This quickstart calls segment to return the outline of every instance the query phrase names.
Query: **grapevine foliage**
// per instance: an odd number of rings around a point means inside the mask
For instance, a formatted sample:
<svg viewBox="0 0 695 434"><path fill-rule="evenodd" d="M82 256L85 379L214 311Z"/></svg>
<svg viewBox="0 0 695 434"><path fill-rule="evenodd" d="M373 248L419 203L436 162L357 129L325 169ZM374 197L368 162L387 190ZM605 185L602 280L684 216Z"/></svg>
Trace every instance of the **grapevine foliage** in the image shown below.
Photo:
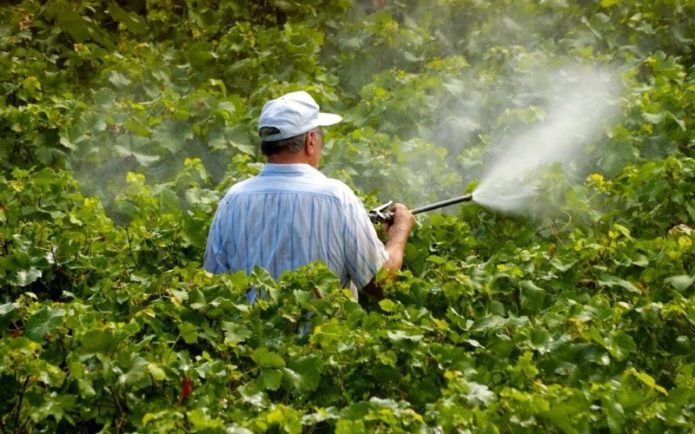
<svg viewBox="0 0 695 434"><path fill-rule="evenodd" d="M496 1L193 1L23 0L0 8L0 206L0 432L565 432L691 432L695 427L695 155L695 5L686 0ZM457 214L422 217L407 246L405 269L385 287L385 299L353 298L320 262L273 280L264 270L213 276L200 269L207 231L218 200L227 187L256 173L260 164L254 123L265 100L291 90L306 89L328 110L344 114L345 122L327 130L323 171L354 186L368 206L386 198L419 205L474 186L498 144L543 116L539 72L568 65L610 65L622 81L621 117L587 148L591 161L588 173L551 171L540 189L555 205L553 214L507 215L475 205L462 206ZM250 306L243 295L252 286L268 295Z"/></svg>

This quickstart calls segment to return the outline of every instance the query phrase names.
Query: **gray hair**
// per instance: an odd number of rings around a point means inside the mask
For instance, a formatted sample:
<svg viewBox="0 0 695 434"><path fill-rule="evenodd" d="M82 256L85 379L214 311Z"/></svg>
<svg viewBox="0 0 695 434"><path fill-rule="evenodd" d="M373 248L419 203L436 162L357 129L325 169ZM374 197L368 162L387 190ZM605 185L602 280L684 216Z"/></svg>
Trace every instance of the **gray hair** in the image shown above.
<svg viewBox="0 0 695 434"><path fill-rule="evenodd" d="M262 141L261 146L262 153L267 156L273 155L278 153L285 149L292 153L300 152L303 149L305 141L306 133L302 134L285 139L274 141ZM280 132L276 127L264 127L259 130L259 135L263 140L263 138Z"/></svg>

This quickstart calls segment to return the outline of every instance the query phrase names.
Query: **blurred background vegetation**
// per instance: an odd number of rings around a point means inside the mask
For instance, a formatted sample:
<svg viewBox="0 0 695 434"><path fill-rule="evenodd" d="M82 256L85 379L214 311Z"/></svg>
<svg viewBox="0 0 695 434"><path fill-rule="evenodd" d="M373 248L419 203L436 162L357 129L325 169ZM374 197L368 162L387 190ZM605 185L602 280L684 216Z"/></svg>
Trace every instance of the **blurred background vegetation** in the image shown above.
<svg viewBox="0 0 695 434"><path fill-rule="evenodd" d="M144 1L26 0L2 2L0 17L0 432L263 432L416 432L691 432L694 409L695 257L695 4L688 0L306 0L148 0ZM620 83L619 117L585 148L588 164L573 173L555 168L540 187L558 212L510 216L469 204L455 214L422 218L409 243L405 269L381 303L361 300L364 310L336 290L331 274L319 266L273 282L260 271L252 276L209 276L200 270L207 229L219 197L230 184L255 174L263 160L257 148L256 120L264 101L292 90L307 89L326 111L341 113L346 121L327 130L322 171L353 186L369 206L392 198L416 206L472 189L509 138L543 120L554 71L573 66L611 71ZM267 289L272 298L251 306L236 304L250 283ZM310 311L314 332L300 339L297 322Z"/></svg>

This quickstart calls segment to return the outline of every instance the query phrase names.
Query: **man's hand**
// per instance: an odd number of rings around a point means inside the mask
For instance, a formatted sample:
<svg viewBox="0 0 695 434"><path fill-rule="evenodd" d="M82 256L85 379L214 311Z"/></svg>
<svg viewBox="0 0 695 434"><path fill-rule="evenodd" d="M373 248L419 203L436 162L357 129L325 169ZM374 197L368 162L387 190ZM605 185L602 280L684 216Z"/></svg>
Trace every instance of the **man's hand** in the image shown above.
<svg viewBox="0 0 695 434"><path fill-rule="evenodd" d="M395 237L400 237L404 234L406 239L412 230L415 220L412 214L404 204L397 203L392 206L390 210L393 214L393 219L392 223L385 223L385 228L389 236L389 240Z"/></svg>
<svg viewBox="0 0 695 434"><path fill-rule="evenodd" d="M392 274L401 268L403 262L404 252L408 237L414 225L415 221L414 217L405 205L396 202L391 209L393 216L393 224L386 223L385 228L388 233L388 239L385 245L387 251L389 255L389 259L383 266Z"/></svg>

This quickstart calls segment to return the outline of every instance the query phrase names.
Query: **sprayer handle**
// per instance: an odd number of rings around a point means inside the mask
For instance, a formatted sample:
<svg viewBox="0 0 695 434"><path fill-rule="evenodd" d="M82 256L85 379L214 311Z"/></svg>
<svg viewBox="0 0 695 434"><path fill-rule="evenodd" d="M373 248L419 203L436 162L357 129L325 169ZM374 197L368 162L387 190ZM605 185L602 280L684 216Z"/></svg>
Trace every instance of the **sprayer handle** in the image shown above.
<svg viewBox="0 0 695 434"><path fill-rule="evenodd" d="M372 223L387 223L392 224L394 220L394 213L390 209L394 201L389 201L369 211L368 215Z"/></svg>

